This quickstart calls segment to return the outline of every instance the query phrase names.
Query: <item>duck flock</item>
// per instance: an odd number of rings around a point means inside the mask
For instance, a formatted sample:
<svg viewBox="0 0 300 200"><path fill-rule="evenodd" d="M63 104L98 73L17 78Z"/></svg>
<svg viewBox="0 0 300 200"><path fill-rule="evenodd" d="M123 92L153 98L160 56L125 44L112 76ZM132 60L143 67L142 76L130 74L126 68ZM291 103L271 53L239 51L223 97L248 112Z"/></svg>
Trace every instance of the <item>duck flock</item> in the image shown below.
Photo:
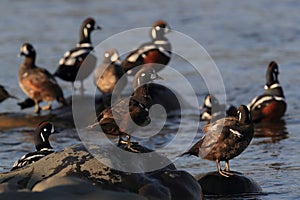
<svg viewBox="0 0 300 200"><path fill-rule="evenodd" d="M53 75L45 69L37 66L35 62L37 54L33 45L29 43L22 44L19 55L25 57L19 68L18 81L21 88L28 97L25 101L18 104L23 108L35 106L35 113L40 114L44 110L51 110L51 103L55 100L64 106L68 106L62 90L55 77L71 82L73 90L75 81L81 81L80 92L85 91L83 82L89 75L94 74L94 82L99 91L103 93L105 108L98 113L96 122L91 122L89 129L99 125L105 134L119 137L117 145L124 144L125 150L135 153L139 153L132 145L130 132L137 126L146 126L151 122L149 111L152 105L158 103L167 107L174 103L172 109L166 109L167 113L180 107L175 95L167 88L153 82L158 79L164 79L157 74L169 63L172 56L171 44L165 35L171 30L167 22L159 20L154 23L150 30L151 41L143 44L133 51L122 61L116 49L109 49L105 51L101 64L96 68L97 58L93 53L94 48L91 41L91 31L102 29L93 18L88 18L83 21L80 30L80 38L77 46L66 52L59 61L57 69ZM266 76L266 83L264 87L264 93L255 97L246 105L233 106L220 104L217 98L211 94L206 95L199 117L201 121L208 121L203 130L204 136L182 155L193 155L216 162L219 174L229 178L232 174L229 167L229 161L243 152L251 142L254 134L254 123L267 122L276 123L285 113L287 106L282 88L279 83L278 77L279 73L279 66L274 60L267 65ZM36 152L29 152L14 163L12 170L16 170L36 161L54 152L49 142L49 136L56 132L53 123L46 121L42 121L35 130L34 142L36 147ZM121 93L129 81L128 76L133 76L133 92L128 98L122 98ZM10 98L16 98L7 92L4 87L0 85L0 102ZM110 100L113 91L118 100L111 105ZM169 96L171 92L175 96L164 102L164 95ZM225 161L225 169L221 168L220 161ZM40 102L49 102L46 106L40 106Z"/></svg>

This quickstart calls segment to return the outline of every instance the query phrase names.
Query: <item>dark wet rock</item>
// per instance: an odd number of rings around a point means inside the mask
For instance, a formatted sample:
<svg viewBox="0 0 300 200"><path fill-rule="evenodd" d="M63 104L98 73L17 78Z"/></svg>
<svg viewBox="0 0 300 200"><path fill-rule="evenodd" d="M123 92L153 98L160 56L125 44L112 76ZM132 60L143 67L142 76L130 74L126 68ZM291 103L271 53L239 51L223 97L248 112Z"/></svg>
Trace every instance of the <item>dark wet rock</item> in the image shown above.
<svg viewBox="0 0 300 200"><path fill-rule="evenodd" d="M139 189L138 193L143 196L150 200L158 200L162 199L167 200L171 200L171 195L170 191L167 187L160 185L159 185L155 183L150 183L145 185Z"/></svg>
<svg viewBox="0 0 300 200"><path fill-rule="evenodd" d="M160 180L161 183L166 187L170 189L171 194L171 198L172 200L193 199L201 199L203 198L202 194L202 190L200 186L198 185L192 184L194 179L191 175L184 171L183 171L164 170L166 171L160 171L158 172L153 176Z"/></svg>
<svg viewBox="0 0 300 200"><path fill-rule="evenodd" d="M0 193L0 199L4 200L7 199L12 199L33 200L37 199L38 200L42 199L45 200L49 199L76 200L83 200L81 199L90 200L120 200L118 199L127 200L146 200L146 198L134 193L119 192L104 190L99 187L95 186L91 183L82 179L71 177L59 177L55 178L50 178L37 184L33 189L33 192L18 191L18 192L11 192Z"/></svg>
<svg viewBox="0 0 300 200"><path fill-rule="evenodd" d="M250 178L240 173L236 172L230 172L234 174L233 175L228 177L225 177L221 175L217 172L209 172L199 177L198 182L201 185L203 192L204 195L225 196L231 195L252 194L257 194L262 192L262 189L257 182Z"/></svg>
<svg viewBox="0 0 300 200"><path fill-rule="evenodd" d="M77 199L78 195L85 199L85 194L88 200L93 198L103 192L101 199L114 199L118 196L121 199L143 199L142 195L150 199L178 199L201 199L201 190L200 186L194 178L186 172L177 170L173 164L168 165L162 169L152 172L142 173L136 173L124 172L113 169L98 161L104 159L114 162L113 159L123 159L117 156L113 158L108 157L102 158L100 154L98 160L87 151L83 145L76 145L67 148L62 151L51 154L28 166L11 172L0 173L0 188L4 192L0 194L0 199L8 199L14 192L18 198L27 198L31 197L36 198L40 197L40 193L52 195L58 197L67 193L66 198L73 198ZM129 163L129 167L134 166L140 169L147 169L147 165L155 160L156 155L145 158L149 159L148 163L139 161L133 156L132 160L125 160ZM110 153L109 147L101 149L106 155ZM133 147L143 152L143 148L138 147L138 144L134 144ZM167 158L164 159L160 158L163 163ZM22 191L35 191L33 192L24 192ZM118 163L122 165L123 161ZM108 149L106 153L104 149ZM103 195L109 195L105 197Z"/></svg>

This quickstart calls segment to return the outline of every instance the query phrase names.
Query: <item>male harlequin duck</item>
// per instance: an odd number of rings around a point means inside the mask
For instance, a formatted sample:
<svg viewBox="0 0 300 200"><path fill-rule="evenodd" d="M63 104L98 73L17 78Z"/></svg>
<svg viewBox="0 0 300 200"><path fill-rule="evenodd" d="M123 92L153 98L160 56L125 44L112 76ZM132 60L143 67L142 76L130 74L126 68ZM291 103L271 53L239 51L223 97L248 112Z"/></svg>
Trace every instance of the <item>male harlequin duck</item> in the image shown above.
<svg viewBox="0 0 300 200"><path fill-rule="evenodd" d="M203 121L214 121L219 119L225 116L236 116L236 114L237 110L235 106L229 105L220 104L218 100L215 96L208 94L207 94L204 99L204 103L203 104L202 109L204 109L200 116L200 120ZM212 112L213 110L213 114Z"/></svg>
<svg viewBox="0 0 300 200"><path fill-rule="evenodd" d="M100 125L104 133L110 135L119 136L118 145L123 143L126 144L126 148L133 151L135 150L131 148L130 136L130 132L133 131L135 126L145 126L150 123L149 110L152 104L150 96L148 94L147 84L143 84L148 80L155 80L159 77L153 68L149 67L144 67L135 75L135 82L138 83L135 88L134 93L129 97L121 100L115 104L103 110L97 118L97 122L95 124L88 126L91 128L97 125ZM121 137L126 136L127 140L125 142Z"/></svg>
<svg viewBox="0 0 300 200"><path fill-rule="evenodd" d="M254 131L253 124L251 119L251 115L248 109L245 105L241 105L238 109L236 117L228 117L220 119L212 123L208 124L203 128L204 136L189 150L183 154L194 155L208 160L212 160L216 161L218 172L223 176L228 177L231 175L229 167L229 160L237 156L245 150L252 140ZM221 170L220 161L225 161L226 166L225 170Z"/></svg>
<svg viewBox="0 0 300 200"><path fill-rule="evenodd" d="M157 20L153 25L150 32L151 37L152 41L147 43L142 44L140 47L128 55L122 63L123 68L127 74L131 74L134 75L139 69L132 69L135 67L140 66L144 64L151 63L155 63L160 64L154 69L157 71L161 70L166 65L167 65L170 60L172 52L171 51L171 44L165 36L166 33L170 32L170 28L168 24L162 20Z"/></svg>
<svg viewBox="0 0 300 200"><path fill-rule="evenodd" d="M89 76L93 71L96 65L97 60L96 56L92 54L93 48L91 41L91 31L101 29L101 27L97 25L93 18L88 18L83 21L80 31L80 38L79 42L76 47L66 52L59 62L59 66L57 70L54 74L63 80L71 82L73 87L75 80L79 80L81 83L81 90L83 93L83 80ZM77 78L77 75L80 68L84 62L84 70L81 70Z"/></svg>
<svg viewBox="0 0 300 200"><path fill-rule="evenodd" d="M120 96L120 95L122 91L125 87L127 83L127 78L126 73L124 76L124 72L121 66L121 61L119 57L119 55L116 49L108 49L104 54L103 60L101 66L97 67L94 73L94 82L97 87L104 95L106 94L110 94L114 91L116 95ZM118 86L116 89L116 85Z"/></svg>
<svg viewBox="0 0 300 200"><path fill-rule="evenodd" d="M51 146L49 140L49 136L52 134L57 133L54 128L53 124L49 122L43 121L38 126L35 130L34 137L34 141L36 149L36 151L34 152L29 153L23 156L17 161L13 164L11 171L20 168L24 167L26 165L33 163L46 156L54 152L54 151Z"/></svg>
<svg viewBox="0 0 300 200"><path fill-rule="evenodd" d="M5 86L0 85L0 103L8 98L12 98L17 99L17 98L9 94L5 88L3 87Z"/></svg>
<svg viewBox="0 0 300 200"><path fill-rule="evenodd" d="M57 83L55 79L46 69L40 68L35 65L36 53L35 49L30 43L25 43L21 46L20 55L26 57L20 67L18 75L19 84L22 89L26 94L28 96L35 102L35 108L36 106L35 112L39 114L41 109L38 103L42 101L47 101L48 105L41 108L44 110L51 109L51 102L56 100L66 106L66 102L64 98L63 91Z"/></svg>
<svg viewBox="0 0 300 200"><path fill-rule="evenodd" d="M278 78L279 71L278 68L278 64L273 61L269 63L266 74L266 84L264 87L264 93L261 95L254 98L247 106L250 111L252 116L253 122L260 122L275 121L280 119L284 114L286 110L287 106L284 95L283 90L279 83Z"/></svg>

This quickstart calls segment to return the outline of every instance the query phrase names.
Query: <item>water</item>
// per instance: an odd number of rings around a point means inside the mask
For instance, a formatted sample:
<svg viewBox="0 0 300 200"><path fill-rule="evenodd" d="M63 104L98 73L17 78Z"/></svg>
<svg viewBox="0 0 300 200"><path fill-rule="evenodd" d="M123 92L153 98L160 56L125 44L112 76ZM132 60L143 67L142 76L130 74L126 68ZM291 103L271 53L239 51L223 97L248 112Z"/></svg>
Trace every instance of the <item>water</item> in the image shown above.
<svg viewBox="0 0 300 200"><path fill-rule="evenodd" d="M104 29L92 34L92 43L97 44L114 34L133 28L149 26L157 19L165 19L174 30L181 32L193 38L205 48L212 57L219 69L224 80L227 96L227 101L235 105L246 103L253 97L261 93L264 82L266 66L272 60L276 60L280 66L280 74L279 79L284 89L288 107L283 124L274 128L264 127L257 129L257 133L267 132L280 134L280 137L264 137L254 138L247 150L238 157L230 162L232 169L242 172L258 182L266 195L257 196L248 198L269 199L300 199L299 184L300 175L299 152L299 126L300 119L298 101L300 95L298 91L300 78L299 57L300 47L299 32L300 34L299 15L300 4L297 0L277 1L270 0L238 1L210 1L206 0L198 1L189 0L185 1L152 1L142 2L137 0L127 1L71 1L54 2L50 1L9 1L5 0L0 9L1 25L0 42L0 84L5 85L7 90L21 99L26 98L17 83L17 72L22 59L16 57L22 42L31 42L37 50L37 64L47 68L50 72L54 72L60 57L77 42L79 25L86 16L93 16ZM23 127L14 129L0 130L0 171L7 171L15 160L25 153L34 149L31 143L32 127ZM176 161L176 166L180 169L186 170L195 175L215 170L215 163L197 158L183 158ZM203 80L199 81L185 67L186 63L178 59L173 59L170 64L176 68L197 86L197 93L200 104L207 90ZM52 137L52 145L58 150L70 145L80 142L75 129L67 129ZM14 100L7 100L0 105L0 112L24 112L30 114L33 110L20 111ZM171 139L173 131L171 126L170 130L153 140L151 146L158 147ZM192 133L196 117L187 118L183 127L187 135ZM122 44L131 48L147 40L134 37ZM67 97L71 94L70 84L59 81ZM91 77L86 84L89 89L87 93L91 93L95 90ZM177 154L177 148L167 148L165 154L172 156ZM196 61L200 59L199 55L190 53L190 59ZM193 52L189 47L183 44L180 48ZM171 79L171 83L181 84ZM174 35L167 36L171 39ZM186 139L184 134L182 140Z"/></svg>

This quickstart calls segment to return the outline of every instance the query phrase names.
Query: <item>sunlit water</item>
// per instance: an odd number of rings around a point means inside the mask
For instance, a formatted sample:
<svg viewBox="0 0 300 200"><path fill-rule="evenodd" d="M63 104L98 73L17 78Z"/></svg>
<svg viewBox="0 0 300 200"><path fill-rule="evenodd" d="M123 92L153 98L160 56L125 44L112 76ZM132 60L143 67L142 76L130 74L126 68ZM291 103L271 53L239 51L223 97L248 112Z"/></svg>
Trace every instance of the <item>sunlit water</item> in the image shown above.
<svg viewBox="0 0 300 200"><path fill-rule="evenodd" d="M95 46L112 35L129 29L150 26L156 19L165 19L174 30L184 33L202 45L212 57L221 73L225 85L228 103L235 105L246 104L255 96L262 92L265 81L265 72L268 63L272 60L278 61L280 72L279 79L284 89L288 107L284 122L280 125L256 128L257 133L273 133L279 137L258 137L253 139L251 145L239 156L230 162L232 169L241 172L257 181L262 188L265 195L256 196L248 198L269 199L300 199L299 185L300 175L299 151L300 118L298 100L300 96L299 90L300 70L299 66L300 40L299 12L300 2L296 1L275 1L271 0L259 1L191 1L149 1L145 2L137 1L111 1L105 0L86 3L82 1L62 1L58 3L47 1L5 1L0 9L1 24L0 41L0 84L4 85L12 94L22 99L26 97L19 87L17 81L17 72L22 59L16 57L22 42L31 42L37 50L37 64L46 68L51 72L55 71L59 59L65 51L73 47L78 39L78 32L80 24L85 17L92 16L104 29L93 33L92 40ZM25 127L17 129L0 130L0 172L9 170L14 161L27 152L34 150L32 142L32 127ZM169 65L181 72L192 84L200 104L207 91L206 83L199 77L189 71L188 64L179 58L174 58ZM215 163L194 157L184 157L175 162L177 168L185 170L194 175L216 170ZM75 129L68 129L50 138L52 145L57 150L80 142ZM176 124L148 142L149 147L160 148L170 141L174 136L176 130ZM182 122L184 133L182 137L183 144L189 136L195 134L197 117L184 114ZM21 112L32 113L32 109L20 111L14 100L8 100L0 104L0 112ZM122 44L130 48L134 48L144 41L148 41L148 32L145 37L138 38L134 37ZM190 61L204 62L199 55L183 43L180 49L190 52ZM178 153L176 146L171 148L165 148L164 155L176 157ZM67 97L71 95L71 84L59 81ZM181 85L169 74L162 72L169 84L176 85ZM88 94L93 94L95 88L90 77L86 84ZM171 32L167 37L174 43L176 38ZM183 96L189 101L192 96ZM196 137L201 138L201 130ZM200 122L200 129L205 124Z"/></svg>

